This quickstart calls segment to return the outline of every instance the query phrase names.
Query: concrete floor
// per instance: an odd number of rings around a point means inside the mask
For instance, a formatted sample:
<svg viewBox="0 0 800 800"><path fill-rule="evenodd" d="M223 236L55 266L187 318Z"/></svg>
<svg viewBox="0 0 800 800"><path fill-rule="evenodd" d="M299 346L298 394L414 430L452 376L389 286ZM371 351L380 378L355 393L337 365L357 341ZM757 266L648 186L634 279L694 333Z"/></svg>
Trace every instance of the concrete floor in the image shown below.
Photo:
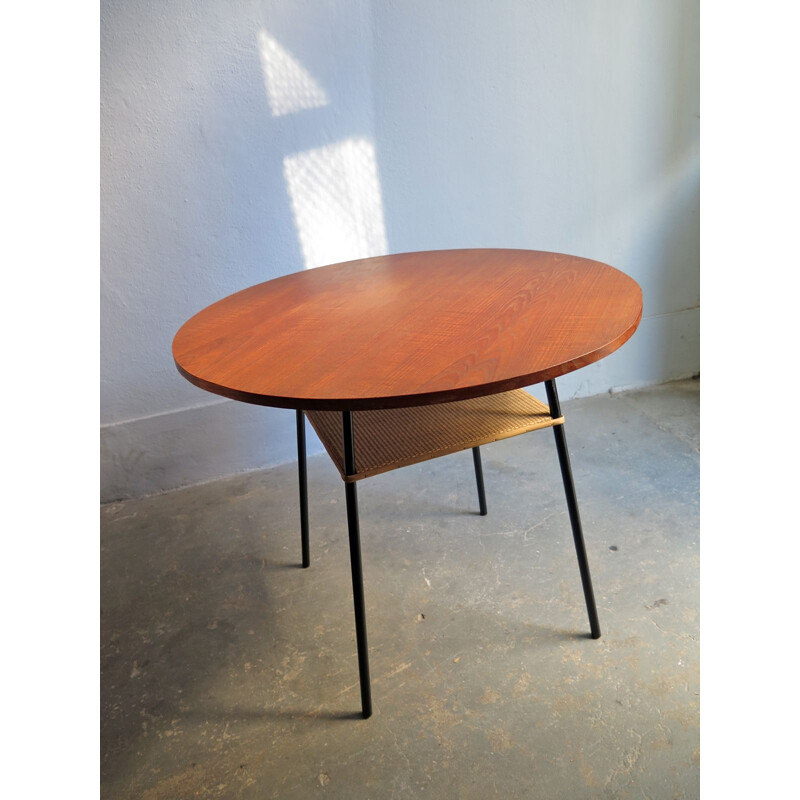
<svg viewBox="0 0 800 800"><path fill-rule="evenodd" d="M102 508L102 796L106 798L443 798L696 798L699 791L699 544L698 540L699 382L689 380L644 390L572 401L562 404L604 638L591 641L552 434L548 429L483 447L489 516L479 517L470 451L368 479L359 484L374 716L361 720L343 487L326 455L309 459L312 566L301 570L295 464Z"/></svg>

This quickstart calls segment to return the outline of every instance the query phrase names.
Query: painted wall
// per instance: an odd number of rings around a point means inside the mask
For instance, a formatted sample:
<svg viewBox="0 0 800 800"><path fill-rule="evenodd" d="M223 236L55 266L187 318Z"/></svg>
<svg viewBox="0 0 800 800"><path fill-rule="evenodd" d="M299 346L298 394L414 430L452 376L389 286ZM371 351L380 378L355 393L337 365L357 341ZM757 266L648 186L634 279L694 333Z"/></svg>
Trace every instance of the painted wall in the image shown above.
<svg viewBox="0 0 800 800"><path fill-rule="evenodd" d="M265 0L261 2L104 0L101 14L102 226L101 259L102 497L107 500L163 490L294 459L294 412L228 402L195 388L179 376L169 355L173 333L191 314L226 294L282 274L348 258L419 249L504 246L569 252L614 264L640 281L645 295L644 319L635 337L613 356L560 380L562 399L688 376L699 369L699 170L698 3L685 0L456 1ZM320 448L311 433L310 452Z"/></svg>

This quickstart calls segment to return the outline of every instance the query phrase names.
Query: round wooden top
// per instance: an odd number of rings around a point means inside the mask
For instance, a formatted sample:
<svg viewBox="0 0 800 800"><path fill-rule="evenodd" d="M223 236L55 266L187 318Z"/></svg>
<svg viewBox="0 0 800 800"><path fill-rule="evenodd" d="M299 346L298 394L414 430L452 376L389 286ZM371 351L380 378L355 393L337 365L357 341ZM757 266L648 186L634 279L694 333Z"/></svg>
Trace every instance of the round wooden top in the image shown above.
<svg viewBox="0 0 800 800"><path fill-rule="evenodd" d="M284 276L243 290L207 307L184 324L173 341L173 355L179 371L194 384L216 394L251 403L307 410L351 410L413 406L457 400L505 391L551 379L599 360L630 339L641 319L642 297L638 283L613 267L583 258L539 251L475 249L405 253L336 264Z"/></svg>

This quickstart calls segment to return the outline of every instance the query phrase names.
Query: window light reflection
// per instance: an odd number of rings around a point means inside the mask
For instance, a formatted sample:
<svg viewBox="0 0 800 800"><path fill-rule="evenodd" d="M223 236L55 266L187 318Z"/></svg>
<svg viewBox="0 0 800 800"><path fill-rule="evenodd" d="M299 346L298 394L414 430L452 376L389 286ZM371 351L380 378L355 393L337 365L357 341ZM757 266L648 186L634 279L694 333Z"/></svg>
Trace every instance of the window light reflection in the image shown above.
<svg viewBox="0 0 800 800"><path fill-rule="evenodd" d="M305 109L316 108L327 105L329 101L325 92L317 82L299 62L272 37L265 30L258 33L258 44L266 88L272 115L278 117Z"/></svg>
<svg viewBox="0 0 800 800"><path fill-rule="evenodd" d="M387 253L387 240L374 144L367 139L352 138L340 142L285 157L283 164L285 177L298 230L305 268L383 254Z"/></svg>

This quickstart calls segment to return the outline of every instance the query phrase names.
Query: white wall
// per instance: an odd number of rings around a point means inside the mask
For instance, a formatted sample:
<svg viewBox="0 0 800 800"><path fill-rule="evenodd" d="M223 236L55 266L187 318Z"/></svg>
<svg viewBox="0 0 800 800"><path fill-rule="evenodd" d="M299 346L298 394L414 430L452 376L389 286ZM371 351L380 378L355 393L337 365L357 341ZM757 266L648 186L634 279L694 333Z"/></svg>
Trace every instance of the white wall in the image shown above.
<svg viewBox="0 0 800 800"><path fill-rule="evenodd" d="M344 258L430 248L503 246L570 252L614 264L640 281L644 294L644 319L635 337L613 356L560 380L562 399L691 375L699 369L699 229L698 6L696 0L610 0L389 2L266 0L261 2L104 0L102 8L102 497L108 500L162 490L294 459L294 412L237 404L203 392L179 377L169 351L175 330L193 313L226 294L278 275Z"/></svg>

